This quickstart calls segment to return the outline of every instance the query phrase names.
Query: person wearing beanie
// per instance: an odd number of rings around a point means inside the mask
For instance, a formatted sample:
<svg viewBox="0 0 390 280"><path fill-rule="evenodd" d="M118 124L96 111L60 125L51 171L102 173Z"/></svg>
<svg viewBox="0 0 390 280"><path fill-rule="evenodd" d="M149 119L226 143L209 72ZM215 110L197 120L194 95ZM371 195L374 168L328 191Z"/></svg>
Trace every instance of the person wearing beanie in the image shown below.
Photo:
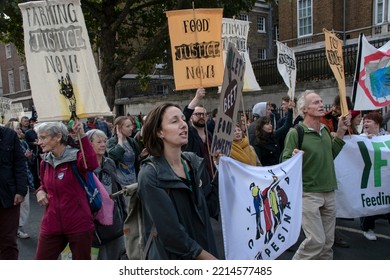
<svg viewBox="0 0 390 280"><path fill-rule="evenodd" d="M257 120L261 117L270 117L271 115L271 108L270 103L266 102L260 102L256 104L255 104L252 109L253 119L252 123L248 126L248 130L249 144L253 146L256 142L256 137L255 133Z"/></svg>

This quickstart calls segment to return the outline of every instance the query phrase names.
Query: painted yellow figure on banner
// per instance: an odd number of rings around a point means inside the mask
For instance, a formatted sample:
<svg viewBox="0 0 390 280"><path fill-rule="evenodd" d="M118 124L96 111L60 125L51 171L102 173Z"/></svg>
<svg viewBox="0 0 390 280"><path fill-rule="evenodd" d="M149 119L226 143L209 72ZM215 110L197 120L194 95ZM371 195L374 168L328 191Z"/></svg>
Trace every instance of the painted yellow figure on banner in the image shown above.
<svg viewBox="0 0 390 280"><path fill-rule="evenodd" d="M189 9L187 10L168 11L167 13L171 46L175 84L176 90L180 90L193 89L201 87L209 87L220 86L222 83L224 70L222 56L221 29L222 31L222 9Z"/></svg>
<svg viewBox="0 0 390 280"><path fill-rule="evenodd" d="M327 59L330 66L338 83L342 115L345 116L349 113L347 104L346 99L346 86L344 72L344 67L342 49L343 43L335 34L330 32L324 28L323 30L325 34L326 52Z"/></svg>

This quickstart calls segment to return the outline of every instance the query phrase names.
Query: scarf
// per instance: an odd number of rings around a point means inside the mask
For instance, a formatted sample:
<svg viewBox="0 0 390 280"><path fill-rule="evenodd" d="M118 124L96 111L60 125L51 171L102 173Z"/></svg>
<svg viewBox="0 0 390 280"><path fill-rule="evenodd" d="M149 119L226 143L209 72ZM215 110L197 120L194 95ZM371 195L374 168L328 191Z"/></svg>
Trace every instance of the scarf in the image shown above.
<svg viewBox="0 0 390 280"><path fill-rule="evenodd" d="M232 149L231 154L230 156L234 159L246 164L254 166L256 166L256 154L250 145L247 137L244 137L242 140L238 141L233 141Z"/></svg>

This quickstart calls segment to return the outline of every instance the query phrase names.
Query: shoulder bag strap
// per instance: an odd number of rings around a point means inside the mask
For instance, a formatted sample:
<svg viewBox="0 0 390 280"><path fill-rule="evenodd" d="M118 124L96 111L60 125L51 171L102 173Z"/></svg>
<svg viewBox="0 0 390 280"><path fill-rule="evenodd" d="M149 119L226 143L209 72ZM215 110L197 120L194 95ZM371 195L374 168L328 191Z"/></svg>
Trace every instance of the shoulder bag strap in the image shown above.
<svg viewBox="0 0 390 280"><path fill-rule="evenodd" d="M85 181L84 181L79 172L75 163L76 162L72 162L70 163L72 168L72 169L78 180L82 188L83 188L83 190L86 185Z"/></svg>

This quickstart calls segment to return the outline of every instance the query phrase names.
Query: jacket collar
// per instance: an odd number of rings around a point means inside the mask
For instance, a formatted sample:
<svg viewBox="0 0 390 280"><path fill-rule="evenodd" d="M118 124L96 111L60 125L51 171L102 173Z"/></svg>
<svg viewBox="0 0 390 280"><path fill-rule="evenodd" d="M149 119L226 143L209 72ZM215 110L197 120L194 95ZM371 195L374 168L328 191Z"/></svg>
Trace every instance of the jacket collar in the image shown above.
<svg viewBox="0 0 390 280"><path fill-rule="evenodd" d="M67 146L64 151L64 152L61 156L57 157L53 157L55 156L51 153L53 152L49 152L45 154L43 160L48 163L55 168L57 166L65 162L77 161L77 154L79 150L78 149Z"/></svg>

